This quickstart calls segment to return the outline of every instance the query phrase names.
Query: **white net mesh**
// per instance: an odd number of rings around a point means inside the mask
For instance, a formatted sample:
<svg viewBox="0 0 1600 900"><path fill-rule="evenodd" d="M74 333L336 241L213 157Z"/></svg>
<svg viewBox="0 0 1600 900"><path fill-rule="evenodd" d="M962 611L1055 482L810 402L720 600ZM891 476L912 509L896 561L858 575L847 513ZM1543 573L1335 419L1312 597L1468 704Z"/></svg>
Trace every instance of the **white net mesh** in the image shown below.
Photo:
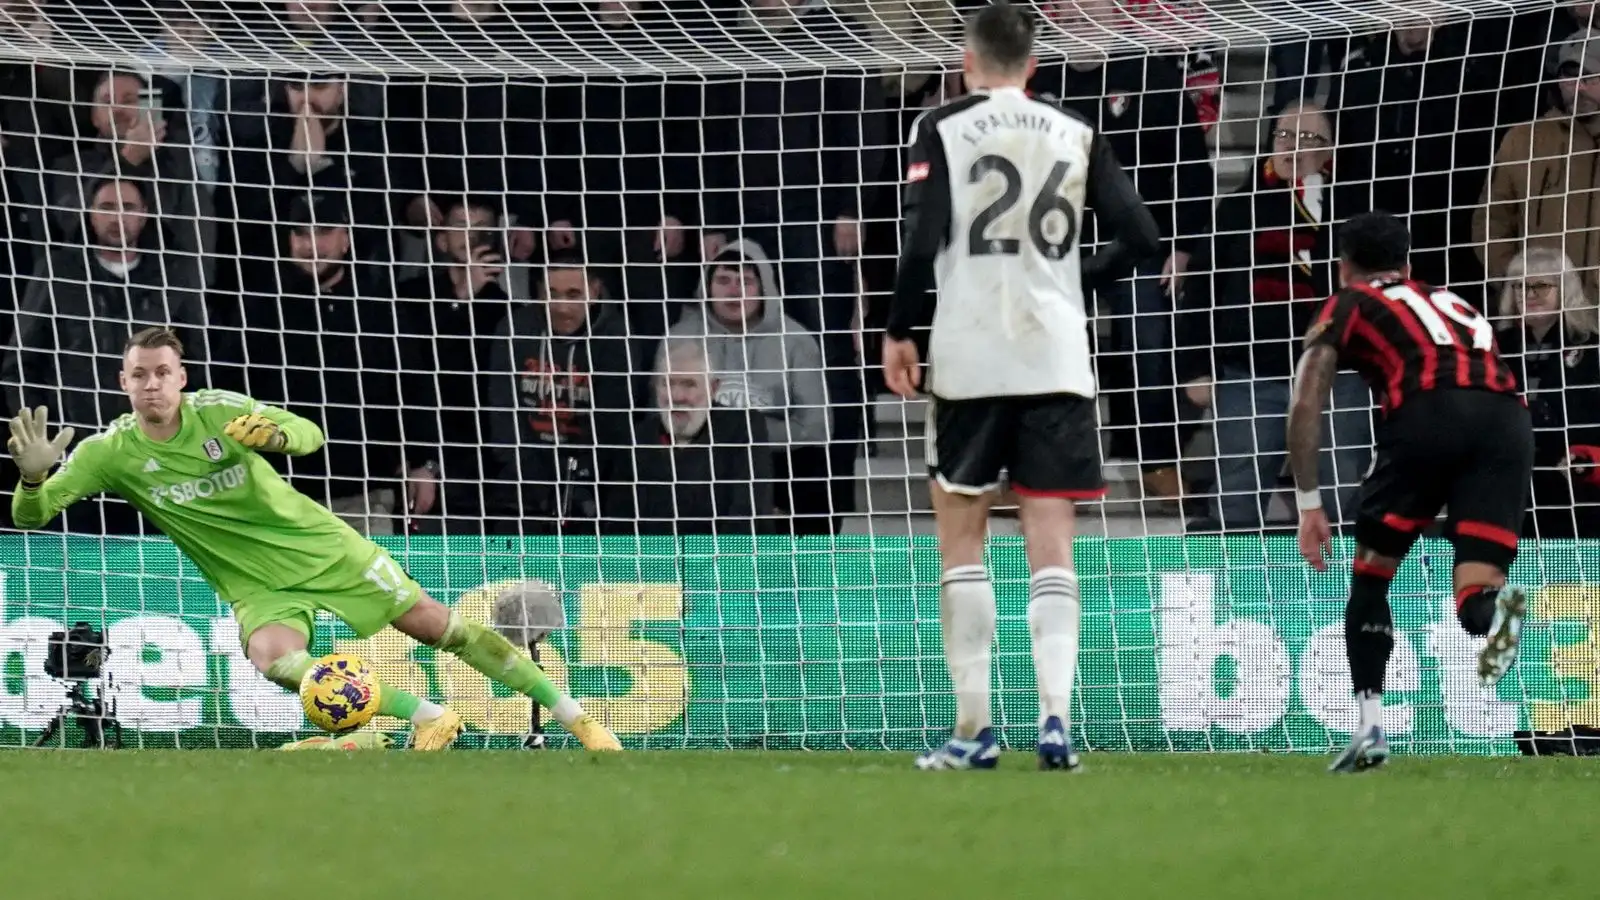
<svg viewBox="0 0 1600 900"><path fill-rule="evenodd" d="M536 578L557 588L566 618L536 651L551 673L635 746L921 747L943 735L954 710L938 639L938 572L922 442L924 406L890 399L875 368L897 249L901 143L915 115L960 93L960 8L928 0L822 2L135 3L0 5L0 95L5 221L6 409L38 403L88 435L128 408L115 378L130 328L173 323L189 345L191 386L233 389L315 420L329 440L324 452L275 464L295 485L386 546L432 596L488 621L499 584ZM1589 574L1594 534L1587 431L1600 423L1592 300L1600 253L1589 217L1593 148L1588 55L1561 49L1590 6L1488 1L1046 2L1035 86L1101 124L1158 217L1167 249L1094 305L1108 499L1082 507L1077 561L1086 613L1074 727L1087 747L1328 749L1353 725L1339 624L1347 582L1308 574L1287 536L1282 423L1295 336L1331 285L1332 223L1377 206L1410 215L1420 277L1447 284L1524 335L1517 304L1501 308L1502 278L1572 307L1564 338L1529 325L1524 377L1541 431L1535 517L1513 580L1539 588L1522 664L1496 694L1479 691L1449 597L1448 548L1429 542L1396 580L1391 734L1402 749L1509 753L1516 729L1600 725ZM83 500L45 533L0 535L0 745L81 740L96 697L112 699L127 744L269 747L306 728L296 699L260 678L243 655L229 609L129 505ZM535 723L527 700L498 692L452 657L318 619L313 648L359 651L392 683L458 706L482 744L516 744ZM1025 620L1027 573L1014 517L994 518L992 560L1000 603L996 717L1006 741L1031 741L1037 707ZM1358 384L1339 385L1327 483L1353 489L1371 457L1371 398ZM112 647L102 676L77 698L44 669L50 635L84 620ZM1570 257L1514 259L1533 235Z"/></svg>

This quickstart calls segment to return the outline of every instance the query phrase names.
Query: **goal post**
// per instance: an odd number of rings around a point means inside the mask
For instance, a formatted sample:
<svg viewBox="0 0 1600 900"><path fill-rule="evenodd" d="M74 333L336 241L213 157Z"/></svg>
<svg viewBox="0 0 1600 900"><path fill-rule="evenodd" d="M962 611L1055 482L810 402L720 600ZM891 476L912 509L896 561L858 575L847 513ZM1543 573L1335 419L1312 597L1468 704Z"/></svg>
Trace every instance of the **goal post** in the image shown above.
<svg viewBox="0 0 1600 900"><path fill-rule="evenodd" d="M904 138L915 116L959 93L963 4L918 0L503 2L98 0L0 6L0 122L8 311L0 381L8 405L43 403L86 436L127 408L115 377L129 329L171 323L189 346L191 386L236 390L315 420L327 449L279 466L294 484L388 549L432 596L489 622L500 590L532 579L552 586L565 614L537 647L542 665L632 747L914 750L942 740L955 711L937 623L939 570L926 477L926 406L888 396L875 369L896 256ZM1507 285L1552 282L1576 330L1593 321L1595 260L1524 255L1501 144L1558 99L1578 12L1524 0L1048 0L1040 3L1038 92L1092 117L1110 134L1164 227L1163 253L1091 302L1108 498L1079 508L1083 636L1072 728L1094 750L1329 750L1353 727L1341 619L1349 573L1314 574L1297 557L1281 460L1282 406L1297 317L1330 288L1336 222L1376 206L1408 215L1426 268L1512 333L1525 327ZM127 747L274 747L309 730L298 702L251 668L228 610L175 548L123 501L82 502L53 531L0 531L0 747L84 740L79 682L115 716ZM1511 579L1535 594L1520 665L1495 692L1476 687L1473 644L1454 619L1447 544L1429 536L1393 582L1396 639L1386 723L1402 753L1516 753L1518 732L1600 725L1591 574L1600 564L1584 497L1600 498L1581 453L1540 472L1569 494L1535 493L1535 520L1558 537L1526 539ZM449 657L390 633L359 641L344 625L319 617L312 651L360 653L390 682L460 710L473 746L522 746L533 711ZM998 510L989 551L999 605L995 716L1004 742L1029 745L1038 718L1026 616L1028 573L1015 514ZM1566 391L1530 386L1530 403L1576 448L1600 418L1584 391L1600 385L1600 350L1573 343ZM1339 487L1358 483L1373 443L1370 396L1346 389L1330 429ZM109 650L93 679L50 674L51 639L84 621ZM188 474L175 496L201 498L228 485Z"/></svg>

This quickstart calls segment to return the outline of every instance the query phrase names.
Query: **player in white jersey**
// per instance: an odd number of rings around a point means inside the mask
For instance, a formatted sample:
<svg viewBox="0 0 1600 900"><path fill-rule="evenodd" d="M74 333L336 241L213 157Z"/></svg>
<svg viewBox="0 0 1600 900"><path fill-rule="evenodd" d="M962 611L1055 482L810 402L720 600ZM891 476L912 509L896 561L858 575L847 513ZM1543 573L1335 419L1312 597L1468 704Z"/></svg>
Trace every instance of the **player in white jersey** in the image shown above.
<svg viewBox="0 0 1600 900"><path fill-rule="evenodd" d="M942 561L941 614L946 656L957 699L957 720L951 740L916 761L924 769L992 768L1000 757L990 713L991 647L995 631L995 597L983 560L989 508L1005 471L1019 504L1032 577L1028 612L1040 701L1038 756L1041 769L1077 768L1068 725L1078 646L1080 607L1072 556L1075 501L1104 495L1084 292L1126 275L1160 248L1158 227L1107 143L1081 117L1030 97L1024 88L1033 72L1033 17L1020 7L1001 2L978 11L968 22L964 66L969 95L922 115L912 129L904 204L906 224L884 355L888 387L909 400L922 385L920 354L912 332L927 320L929 287L935 287L927 389L932 398L928 456ZM1110 242L1080 261L1080 222L1090 209Z"/></svg>

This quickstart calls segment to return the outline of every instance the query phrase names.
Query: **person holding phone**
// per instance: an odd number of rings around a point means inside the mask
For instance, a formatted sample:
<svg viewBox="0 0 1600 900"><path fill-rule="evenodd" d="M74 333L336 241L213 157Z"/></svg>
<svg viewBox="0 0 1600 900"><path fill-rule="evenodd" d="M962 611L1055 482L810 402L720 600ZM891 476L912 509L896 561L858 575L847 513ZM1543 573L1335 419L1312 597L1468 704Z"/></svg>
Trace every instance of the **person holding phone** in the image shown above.
<svg viewBox="0 0 1600 900"><path fill-rule="evenodd" d="M95 83L89 117L92 132L52 166L57 174L52 188L54 224L68 241L81 230L90 184L105 178L123 176L154 184L151 211L170 237L169 247L181 253L201 258L204 282L212 284L215 268L216 220L211 188L196 182L192 148L184 142L168 143L168 135L188 135L187 119L174 86L164 78L147 79L133 72L108 71Z"/></svg>

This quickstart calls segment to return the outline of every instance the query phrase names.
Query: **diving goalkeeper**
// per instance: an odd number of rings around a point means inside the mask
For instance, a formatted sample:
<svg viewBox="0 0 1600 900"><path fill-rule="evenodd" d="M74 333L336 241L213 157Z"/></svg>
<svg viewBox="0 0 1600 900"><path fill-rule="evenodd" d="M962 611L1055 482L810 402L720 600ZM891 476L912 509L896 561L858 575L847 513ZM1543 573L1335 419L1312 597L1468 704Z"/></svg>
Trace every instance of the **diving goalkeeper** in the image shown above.
<svg viewBox="0 0 1600 900"><path fill-rule="evenodd" d="M13 502L14 522L23 529L40 527L77 500L103 492L119 494L153 521L194 564L234 613L248 660L270 680L294 692L314 662L307 652L316 609L329 611L365 638L390 625L417 640L454 655L480 673L541 703L590 750L621 750L616 738L501 635L432 599L381 548L285 482L257 452L313 453L325 442L315 423L236 393L209 389L187 394L181 343L171 330L157 327L138 331L127 341L119 381L134 409L101 432L83 440L56 473L48 474L72 439L71 427L46 437L46 409L21 410L12 422L8 447L22 474ZM464 729L456 712L384 684L379 712L413 722L412 749L441 750L450 746Z"/></svg>

